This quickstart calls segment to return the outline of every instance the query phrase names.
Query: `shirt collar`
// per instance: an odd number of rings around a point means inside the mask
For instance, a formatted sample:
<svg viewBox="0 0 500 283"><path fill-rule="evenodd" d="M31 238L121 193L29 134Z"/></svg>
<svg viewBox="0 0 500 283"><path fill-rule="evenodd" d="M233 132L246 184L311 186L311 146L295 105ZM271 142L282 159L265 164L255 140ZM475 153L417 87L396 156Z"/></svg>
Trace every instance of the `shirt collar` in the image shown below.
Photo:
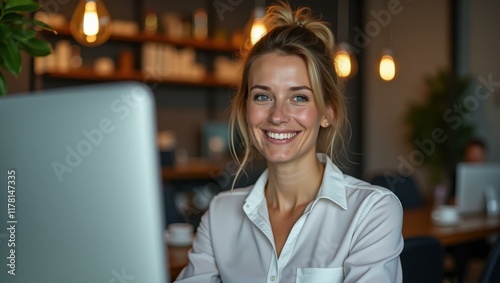
<svg viewBox="0 0 500 283"><path fill-rule="evenodd" d="M252 211L253 210L259 205L262 200L265 200L265 196L264 192L266 184L267 184L268 176L268 169L266 169L260 176L257 180L249 194L246 199L246 202L245 207L248 211Z"/></svg>
<svg viewBox="0 0 500 283"><path fill-rule="evenodd" d="M344 176L342 172L332 161L326 154L318 153L317 156L320 161L325 165L325 169L322 183L320 189L318 193L317 199L324 198L330 200L338 205L345 210L347 210L347 199L345 187Z"/></svg>
<svg viewBox="0 0 500 283"><path fill-rule="evenodd" d="M328 156L319 152L316 157L325 165L325 169L321 186L318 192L318 194L314 203L316 203L318 199L322 198L327 199L335 203L345 210L347 210L347 200L344 181L344 176L340 169L336 166ZM264 192L268 177L268 170L266 169L257 180L253 188L247 197L245 207L250 211L256 208L265 198Z"/></svg>

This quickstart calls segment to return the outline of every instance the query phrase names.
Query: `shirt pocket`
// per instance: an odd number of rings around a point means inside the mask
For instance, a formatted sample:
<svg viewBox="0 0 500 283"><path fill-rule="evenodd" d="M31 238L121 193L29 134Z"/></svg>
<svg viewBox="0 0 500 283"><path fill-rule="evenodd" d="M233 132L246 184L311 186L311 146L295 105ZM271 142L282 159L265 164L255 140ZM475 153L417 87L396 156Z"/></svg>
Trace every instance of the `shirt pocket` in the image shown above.
<svg viewBox="0 0 500 283"><path fill-rule="evenodd" d="M344 276L343 267L336 268L297 268L297 278L296 283L312 282L317 283L326 283L326 282L330 283L343 282Z"/></svg>

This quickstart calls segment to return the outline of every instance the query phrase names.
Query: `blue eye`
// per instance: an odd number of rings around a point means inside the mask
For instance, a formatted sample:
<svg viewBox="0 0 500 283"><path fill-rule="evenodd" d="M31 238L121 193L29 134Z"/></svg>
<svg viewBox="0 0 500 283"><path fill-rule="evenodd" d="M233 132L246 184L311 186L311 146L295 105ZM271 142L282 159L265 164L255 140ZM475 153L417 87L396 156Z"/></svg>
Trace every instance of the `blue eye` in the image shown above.
<svg viewBox="0 0 500 283"><path fill-rule="evenodd" d="M259 101L268 101L270 100L269 96L262 94L258 94L254 96L254 100Z"/></svg>
<svg viewBox="0 0 500 283"><path fill-rule="evenodd" d="M308 97L304 95L297 95L299 96L295 96L293 99L294 101L299 102L305 102L309 101Z"/></svg>

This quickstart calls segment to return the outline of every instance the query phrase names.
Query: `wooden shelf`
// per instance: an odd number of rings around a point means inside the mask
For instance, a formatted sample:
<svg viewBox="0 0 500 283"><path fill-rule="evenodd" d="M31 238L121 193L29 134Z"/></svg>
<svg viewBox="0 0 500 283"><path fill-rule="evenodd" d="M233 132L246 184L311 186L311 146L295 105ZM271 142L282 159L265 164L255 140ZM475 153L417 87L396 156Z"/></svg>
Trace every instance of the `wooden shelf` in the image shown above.
<svg viewBox="0 0 500 283"><path fill-rule="evenodd" d="M234 82L222 81L209 74L199 79L187 78L167 78L155 77L152 75L147 75L137 71L129 72L123 72L117 71L110 74L99 74L91 69L79 68L64 72L60 71L55 71L47 72L42 75L45 77L59 79L74 79L81 80L104 81L128 81L126 80L140 81L144 83L154 83L191 86L212 87L230 87L234 86Z"/></svg>
<svg viewBox="0 0 500 283"><path fill-rule="evenodd" d="M162 168L162 176L164 180L174 181L175 180L193 180L208 179L212 179L221 171L225 169L225 166L223 162L219 163L212 163L201 159L199 160L192 160L185 164L182 164L171 167L166 167Z"/></svg>
<svg viewBox="0 0 500 283"><path fill-rule="evenodd" d="M222 52L236 52L241 48L225 41L213 40L215 39L198 40L191 38L172 38L165 35L159 34L148 34L141 32L137 33L132 36L124 35L111 35L109 40L115 41L139 43L152 42L168 44L174 45L180 47L190 47L202 50ZM56 33L54 36L71 36L69 27L63 27L55 29ZM51 32L47 34L53 35Z"/></svg>

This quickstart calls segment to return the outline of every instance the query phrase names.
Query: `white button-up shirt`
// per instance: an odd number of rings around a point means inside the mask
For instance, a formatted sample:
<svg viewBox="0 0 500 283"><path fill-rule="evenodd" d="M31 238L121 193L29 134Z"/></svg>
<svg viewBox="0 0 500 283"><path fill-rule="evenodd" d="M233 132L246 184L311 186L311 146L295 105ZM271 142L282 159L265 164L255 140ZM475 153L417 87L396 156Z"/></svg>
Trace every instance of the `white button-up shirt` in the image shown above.
<svg viewBox="0 0 500 283"><path fill-rule="evenodd" d="M399 257L403 247L402 230L402 207L396 196L390 191L343 174L326 155L317 155L326 165L321 187L315 200L308 205L303 214L294 225L278 257L276 251L264 192L268 177L267 170L260 176L254 186L221 193L212 199L209 209L202 218L192 248L189 253L189 264L181 273L175 282L223 282L227 283L284 282L311 282L315 283L328 282L402 282L402 272Z"/></svg>

